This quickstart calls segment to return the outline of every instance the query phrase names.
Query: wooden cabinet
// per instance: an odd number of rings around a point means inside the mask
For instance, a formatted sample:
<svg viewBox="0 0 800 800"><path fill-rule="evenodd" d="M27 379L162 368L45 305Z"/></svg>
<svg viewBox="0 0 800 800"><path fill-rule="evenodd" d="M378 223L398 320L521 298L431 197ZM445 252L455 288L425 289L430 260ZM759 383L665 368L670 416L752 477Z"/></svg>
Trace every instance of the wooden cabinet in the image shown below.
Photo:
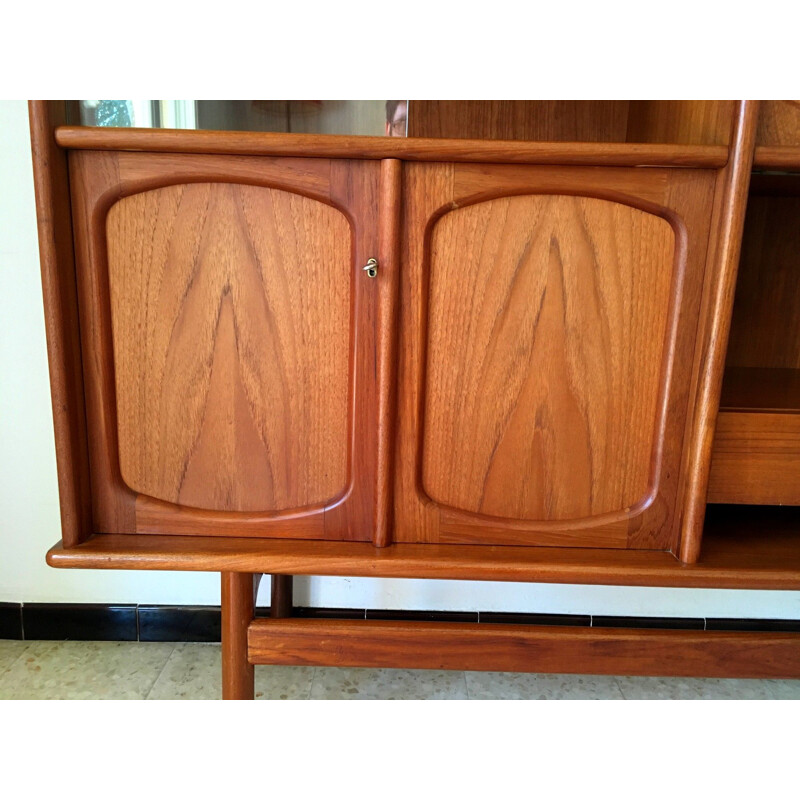
<svg viewBox="0 0 800 800"><path fill-rule="evenodd" d="M792 103L755 104L743 101L532 101L454 106L428 101L410 107L409 139L203 131L92 130L63 126L56 104L32 103L32 135L62 516L62 540L47 556L58 567L209 570L222 572L224 695L252 697L252 663L332 664L757 676L800 675L800 638L795 634L570 631L516 628L490 634L481 624L253 620L253 579L270 572L279 596L296 574L771 589L800 589L800 516L706 514L706 501L800 504L797 356L796 176L760 176L749 189L751 168L800 172L800 139ZM423 139L424 124L435 134L467 129L481 139ZM291 598L272 595L274 616L286 615Z"/></svg>
<svg viewBox="0 0 800 800"><path fill-rule="evenodd" d="M679 537L681 460L693 375L697 329L716 175L714 170L398 163L396 200L381 194L381 163L373 160L268 158L215 155L75 151L70 160L84 372L95 532L254 536L373 541L380 473L396 486L384 542L492 543L675 549ZM393 462L380 449L381 395L394 386L399 410ZM403 223L383 246L400 260L379 253L379 234L401 207ZM383 342L398 342L398 364L379 364ZM374 278L362 269L372 257L379 263Z"/></svg>

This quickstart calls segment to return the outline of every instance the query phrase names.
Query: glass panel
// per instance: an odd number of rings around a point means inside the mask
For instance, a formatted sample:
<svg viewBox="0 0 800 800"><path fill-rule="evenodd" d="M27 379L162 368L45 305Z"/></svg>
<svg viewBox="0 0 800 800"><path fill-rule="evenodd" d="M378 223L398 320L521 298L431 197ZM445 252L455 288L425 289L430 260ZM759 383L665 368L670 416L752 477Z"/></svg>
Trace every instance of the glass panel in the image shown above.
<svg viewBox="0 0 800 800"><path fill-rule="evenodd" d="M407 136L408 100L246 100L81 100L69 105L78 111L74 123L86 126L129 127L280 132L386 136Z"/></svg>

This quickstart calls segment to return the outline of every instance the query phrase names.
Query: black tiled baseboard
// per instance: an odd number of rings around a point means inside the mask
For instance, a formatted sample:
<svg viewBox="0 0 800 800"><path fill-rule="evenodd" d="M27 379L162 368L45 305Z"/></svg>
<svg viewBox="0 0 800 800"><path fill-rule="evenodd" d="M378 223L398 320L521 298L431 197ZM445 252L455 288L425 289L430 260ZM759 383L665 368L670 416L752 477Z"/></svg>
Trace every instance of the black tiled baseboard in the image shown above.
<svg viewBox="0 0 800 800"><path fill-rule="evenodd" d="M219 607L204 606L118 605L90 604L0 603L0 639L172 642L220 642L221 620ZM492 612L422 611L372 609L294 607L293 616L302 618L436 621L495 624L542 625L639 629L643 628L722 631L773 631L800 632L800 620L721 618L636 617ZM269 608L256 608L256 616L269 616Z"/></svg>
<svg viewBox="0 0 800 800"><path fill-rule="evenodd" d="M22 607L20 603L0 603L0 639L12 639L19 640L23 638L22 617Z"/></svg>
<svg viewBox="0 0 800 800"><path fill-rule="evenodd" d="M219 642L221 638L221 616L219 607L161 606L138 606L138 623L139 641L148 642Z"/></svg>
<svg viewBox="0 0 800 800"><path fill-rule="evenodd" d="M592 616L592 627L650 629L701 630L705 629L705 618L641 617L609 616Z"/></svg>
<svg viewBox="0 0 800 800"><path fill-rule="evenodd" d="M132 605L73 604L25 603L22 608L24 639L35 640L136 641L138 637L137 626L137 607Z"/></svg>
<svg viewBox="0 0 800 800"><path fill-rule="evenodd" d="M496 612L480 612L480 622L487 623L503 624L536 625L570 626L585 627L591 626L591 615L543 614Z"/></svg>

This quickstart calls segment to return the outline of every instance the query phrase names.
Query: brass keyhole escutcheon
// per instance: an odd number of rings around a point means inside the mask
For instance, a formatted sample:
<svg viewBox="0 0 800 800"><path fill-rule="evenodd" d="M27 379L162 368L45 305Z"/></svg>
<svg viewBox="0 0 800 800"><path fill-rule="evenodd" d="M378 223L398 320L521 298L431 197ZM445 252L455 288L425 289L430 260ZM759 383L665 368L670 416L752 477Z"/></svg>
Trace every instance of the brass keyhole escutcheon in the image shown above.
<svg viewBox="0 0 800 800"><path fill-rule="evenodd" d="M370 278L374 278L377 276L378 264L377 260L374 258L370 258L367 262L366 266L363 267L363 271L365 271Z"/></svg>

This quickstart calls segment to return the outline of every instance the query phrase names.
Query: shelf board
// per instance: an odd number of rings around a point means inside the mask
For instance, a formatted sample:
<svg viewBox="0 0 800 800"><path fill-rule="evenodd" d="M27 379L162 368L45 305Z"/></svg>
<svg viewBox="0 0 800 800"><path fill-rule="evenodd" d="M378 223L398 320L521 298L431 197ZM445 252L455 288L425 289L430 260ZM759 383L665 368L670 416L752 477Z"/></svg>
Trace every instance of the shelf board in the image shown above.
<svg viewBox="0 0 800 800"><path fill-rule="evenodd" d="M720 406L720 411L787 413L792 414L800 413L800 369L744 367L729 367L725 369Z"/></svg>
<svg viewBox="0 0 800 800"><path fill-rule="evenodd" d="M755 148L753 167L762 169L793 170L800 170L800 146L796 145L784 145L782 146L759 146Z"/></svg>
<svg viewBox="0 0 800 800"><path fill-rule="evenodd" d="M47 561L53 567L246 572L303 575L362 576L394 578L421 578L711 588L800 589L800 509L745 509L711 508L709 512L700 561L694 565L684 565L669 552L637 550L465 545L397 544L379 549L368 543L224 538L182 536L97 534L74 548L64 549L60 542L48 552Z"/></svg>

